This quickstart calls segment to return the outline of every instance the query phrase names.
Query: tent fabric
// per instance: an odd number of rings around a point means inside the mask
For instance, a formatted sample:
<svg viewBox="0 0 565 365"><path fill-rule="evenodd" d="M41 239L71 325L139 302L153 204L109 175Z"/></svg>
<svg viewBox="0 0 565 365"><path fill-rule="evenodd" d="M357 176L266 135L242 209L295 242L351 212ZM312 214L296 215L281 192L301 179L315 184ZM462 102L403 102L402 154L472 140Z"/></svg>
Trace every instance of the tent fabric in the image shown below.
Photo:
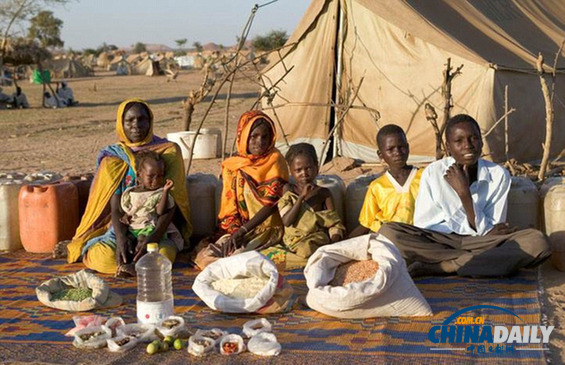
<svg viewBox="0 0 565 365"><path fill-rule="evenodd" d="M274 101L274 105L287 101L293 101L292 105L284 108L283 130L279 132L279 142L284 142L283 134L291 138L294 142L307 142L314 145L318 153L321 152L329 127L330 109L328 103L331 99L334 70L334 50L337 34L335 26L335 19L338 7L337 1L330 1L326 3L322 1L314 1L308 9L319 13L314 17L310 15L306 20L313 22L308 29L302 20L298 27L305 28L306 36L291 36L287 44L297 43L288 49L287 53L284 57L284 65L297 65L284 79L283 83L277 84L277 88L281 88ZM285 66L279 63L263 76L267 86L275 84L286 71ZM319 103L319 106L299 105L302 103ZM276 63L277 59L272 58L269 63ZM284 151L288 146L278 146ZM316 31L306 32L312 28Z"/></svg>
<svg viewBox="0 0 565 365"><path fill-rule="evenodd" d="M150 76L157 76L162 74L158 61L154 61L149 57L148 57L134 64L135 74Z"/></svg>
<svg viewBox="0 0 565 365"><path fill-rule="evenodd" d="M70 78L91 76L93 72L81 63L75 59L67 58L61 58L50 61L49 66L53 73L55 78Z"/></svg>
<svg viewBox="0 0 565 365"><path fill-rule="evenodd" d="M355 94L354 90L361 84L351 108L337 127L334 141L339 155L371 161L376 161L375 136L379 128L390 123L398 124L406 130L413 156L435 156L434 130L425 118L424 105L429 102L436 110L440 122L444 103L441 93L442 75L449 57L453 68L464 65L459 76L452 81L453 108L450 114L466 113L476 118L485 134L504 113L504 88L508 84L509 106L517 110L509 116L509 157L523 161L540 159L545 132L545 106L535 65L539 51L544 55L547 72L551 70L556 53L565 37L565 4L548 0L430 0L426 1L406 0L392 2L384 0L313 0L289 41L283 65L275 64L277 56L270 57L271 66L264 71L264 81L271 86L287 68L294 67L284 81L277 84L273 105L288 140L292 143L303 141L314 142L319 153L335 119L332 100L338 100L340 105L348 105ZM555 89L555 131L565 127L565 80L562 73L565 68L565 56L558 59ZM504 160L504 123L500 123L485 139L484 153L494 161ZM553 134L552 155L559 153L565 144L565 134ZM341 16L343 20L341 43L337 35ZM366 108L377 109L380 116L378 120ZM337 55L341 55L341 68L338 75ZM263 108L273 117L268 105L264 102ZM279 138L279 146L284 148L284 141Z"/></svg>

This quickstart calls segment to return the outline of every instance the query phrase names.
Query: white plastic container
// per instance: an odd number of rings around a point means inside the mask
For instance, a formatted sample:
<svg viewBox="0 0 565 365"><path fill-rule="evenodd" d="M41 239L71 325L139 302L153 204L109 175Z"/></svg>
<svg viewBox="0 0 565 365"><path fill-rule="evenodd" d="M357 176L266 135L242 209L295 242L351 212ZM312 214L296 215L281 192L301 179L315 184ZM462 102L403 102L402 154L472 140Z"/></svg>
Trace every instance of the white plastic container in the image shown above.
<svg viewBox="0 0 565 365"><path fill-rule="evenodd" d="M347 186L345 197L345 204L346 228L349 233L359 225L359 215L362 208L366 193L371 182L378 178L382 174L374 174L372 175L360 175Z"/></svg>
<svg viewBox="0 0 565 365"><path fill-rule="evenodd" d="M330 190L334 204L334 208L340 217L343 223L345 221L344 208L345 186L344 182L339 176L335 175L319 175L315 180L316 184L322 187L328 188Z"/></svg>
<svg viewBox="0 0 565 365"><path fill-rule="evenodd" d="M545 223L545 229L550 241L552 252L551 262L555 268L561 271L565 271L565 185L561 184L552 186L547 193L544 201Z"/></svg>
<svg viewBox="0 0 565 365"><path fill-rule="evenodd" d="M164 319L174 314L174 306L171 275L172 263L164 256L158 252L158 244L154 243L147 244L147 253L137 262L135 266L137 274L137 315L138 323L156 325Z"/></svg>
<svg viewBox="0 0 565 365"><path fill-rule="evenodd" d="M193 159L211 159L220 157L221 153L221 131L214 128L208 129L203 127L200 131L193 148L194 150ZM185 164L190 157L190 150L193 145L196 131L185 131L181 132L167 133L167 139L178 144L180 146Z"/></svg>
<svg viewBox="0 0 565 365"><path fill-rule="evenodd" d="M523 177L513 176L511 182L511 187L508 196L507 222L512 226L516 226L520 229L533 228L539 228L539 222L540 202L538 190L534 183L530 179Z"/></svg>
<svg viewBox="0 0 565 365"><path fill-rule="evenodd" d="M15 251L23 247L20 238L19 221L18 198L19 191L23 184L8 184L0 185L0 251Z"/></svg>
<svg viewBox="0 0 565 365"><path fill-rule="evenodd" d="M214 175L210 174L196 173L198 174L191 174L186 177L186 186L188 191L189 201L191 212L191 221L193 228L193 234L197 236L205 236L213 233L215 229L217 212L216 203L216 192L218 184L218 180Z"/></svg>

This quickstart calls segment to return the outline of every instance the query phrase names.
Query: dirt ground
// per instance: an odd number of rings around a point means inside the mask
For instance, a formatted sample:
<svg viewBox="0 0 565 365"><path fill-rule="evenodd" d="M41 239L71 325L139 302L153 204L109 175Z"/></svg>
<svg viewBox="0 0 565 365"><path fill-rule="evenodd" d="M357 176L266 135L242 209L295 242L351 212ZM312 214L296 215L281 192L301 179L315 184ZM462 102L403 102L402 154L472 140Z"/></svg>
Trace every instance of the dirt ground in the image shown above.
<svg viewBox="0 0 565 365"><path fill-rule="evenodd" d="M20 172L29 173L45 171L59 172L63 175L78 175L94 171L94 164L98 152L102 147L115 142L115 116L118 104L126 98L139 97L149 102L155 115L154 133L163 137L168 133L182 130L182 119L183 111L181 102L190 91L198 88L201 82L201 74L197 71L183 71L176 80L168 83L165 77L127 76L115 76L105 72L92 77L67 80L80 104L74 108L51 109L41 109L42 86L24 82L20 85L27 96L32 108L27 110L0 110L0 128L2 132L0 150L0 172ZM558 364L565 363L565 310L561 307L565 301L565 275L547 263L542 268L542 278L545 290L544 295L548 325L554 325L555 329L551 336L549 357L552 363ZM227 145L231 148L239 115L250 108L258 97L258 87L250 78L238 78L234 84L228 118L229 125ZM226 96L223 90L216 105L212 108L203 128L220 128L224 134ZM219 175L221 159L193 161L190 173L203 172ZM359 174L376 172L380 167L358 167L345 173L330 168L329 173L338 173L348 182ZM208 105L209 98L197 106L192 120L194 128L199 124ZM4 92L10 93L14 91L12 87L4 87Z"/></svg>

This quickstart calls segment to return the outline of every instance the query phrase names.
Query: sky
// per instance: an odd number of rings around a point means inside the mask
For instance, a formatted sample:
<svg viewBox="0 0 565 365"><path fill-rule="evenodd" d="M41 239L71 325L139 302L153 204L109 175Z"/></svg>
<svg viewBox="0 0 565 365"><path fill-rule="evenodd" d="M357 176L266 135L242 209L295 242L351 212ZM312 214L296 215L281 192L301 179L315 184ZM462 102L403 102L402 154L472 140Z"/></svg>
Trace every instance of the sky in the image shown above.
<svg viewBox="0 0 565 365"><path fill-rule="evenodd" d="M188 40L185 47L191 47L194 42L206 43L212 42L226 46L234 45L248 19L254 4L263 5L273 0L71 0L66 6L50 7L56 17L64 21L61 37L65 44L65 48L81 49L98 47L104 42L121 47L129 47L138 42L149 44L162 44L175 48L175 40L184 38ZM311 0L278 0L261 8L256 13L248 39L256 35L263 35L272 30L286 30L289 36L298 23Z"/></svg>

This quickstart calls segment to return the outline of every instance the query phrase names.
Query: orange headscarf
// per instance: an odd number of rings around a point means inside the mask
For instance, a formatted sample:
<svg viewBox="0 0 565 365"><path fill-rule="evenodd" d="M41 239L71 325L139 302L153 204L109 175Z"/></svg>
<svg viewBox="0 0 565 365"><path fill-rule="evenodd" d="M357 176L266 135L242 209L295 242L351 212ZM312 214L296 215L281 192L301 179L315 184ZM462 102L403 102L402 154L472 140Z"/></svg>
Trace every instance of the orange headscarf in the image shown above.
<svg viewBox="0 0 565 365"><path fill-rule="evenodd" d="M274 206L282 195L282 188L289 179L289 174L287 164L281 153L275 148L276 130L273 121L261 111L254 110L245 113L240 117L237 130L237 143L238 155L227 159L222 164L223 188L220 210L218 217L220 221L220 229L225 232L230 233L250 219L248 209L244 199L243 190L245 182L250 187L256 200L264 206ZM257 156L248 153L248 142L254 123L259 120L264 120L270 129L272 138L269 146L265 154Z"/></svg>

